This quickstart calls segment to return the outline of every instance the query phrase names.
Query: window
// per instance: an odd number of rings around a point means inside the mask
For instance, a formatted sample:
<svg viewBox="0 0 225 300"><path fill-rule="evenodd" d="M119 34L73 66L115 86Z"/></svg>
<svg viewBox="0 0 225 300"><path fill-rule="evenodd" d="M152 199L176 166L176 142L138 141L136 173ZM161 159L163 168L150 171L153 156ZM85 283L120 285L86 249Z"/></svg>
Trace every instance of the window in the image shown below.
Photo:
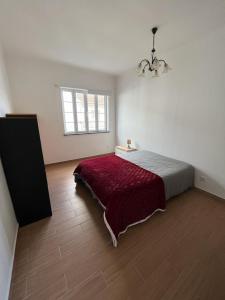
<svg viewBox="0 0 225 300"><path fill-rule="evenodd" d="M108 106L109 96L103 93L90 92L86 90L75 89L71 88L61 88L61 95L63 112L64 122L64 130L66 135L73 134L91 133L102 132L108 132Z"/></svg>

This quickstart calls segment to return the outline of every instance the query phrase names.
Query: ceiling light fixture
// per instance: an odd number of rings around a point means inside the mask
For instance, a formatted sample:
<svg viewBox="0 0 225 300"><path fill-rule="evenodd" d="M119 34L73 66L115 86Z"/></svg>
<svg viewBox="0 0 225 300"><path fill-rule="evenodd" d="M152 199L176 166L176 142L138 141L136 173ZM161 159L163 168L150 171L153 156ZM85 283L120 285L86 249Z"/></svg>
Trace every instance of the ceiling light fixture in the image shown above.
<svg viewBox="0 0 225 300"><path fill-rule="evenodd" d="M140 61L137 68L137 72L138 76L144 76L146 73L146 71L154 72L153 78L154 77L159 77L159 70L163 63L164 68L162 72L162 73L166 73L170 70L171 70L170 66L167 64L165 60L161 59L157 59L155 52L156 52L155 47L155 35L158 29L157 27L153 27L152 29L153 39L153 47L151 53L151 61L147 60L149 59L144 59Z"/></svg>

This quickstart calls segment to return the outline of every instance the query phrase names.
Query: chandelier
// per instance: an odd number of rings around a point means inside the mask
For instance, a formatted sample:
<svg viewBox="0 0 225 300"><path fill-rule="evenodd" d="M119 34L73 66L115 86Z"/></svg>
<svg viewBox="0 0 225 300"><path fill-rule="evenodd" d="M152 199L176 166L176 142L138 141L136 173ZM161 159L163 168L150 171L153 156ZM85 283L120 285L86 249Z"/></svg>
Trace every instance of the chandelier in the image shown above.
<svg viewBox="0 0 225 300"><path fill-rule="evenodd" d="M144 76L146 72L147 71L154 72L153 75L154 73L153 77L159 77L159 70L162 65L164 66L162 73L166 73L170 70L171 70L170 66L167 64L165 60L157 58L155 52L156 52L155 47L155 35L158 29L157 27L153 27L152 29L153 39L153 47L151 53L151 60L149 61L148 59L144 59L140 61L137 68L137 72L138 76Z"/></svg>

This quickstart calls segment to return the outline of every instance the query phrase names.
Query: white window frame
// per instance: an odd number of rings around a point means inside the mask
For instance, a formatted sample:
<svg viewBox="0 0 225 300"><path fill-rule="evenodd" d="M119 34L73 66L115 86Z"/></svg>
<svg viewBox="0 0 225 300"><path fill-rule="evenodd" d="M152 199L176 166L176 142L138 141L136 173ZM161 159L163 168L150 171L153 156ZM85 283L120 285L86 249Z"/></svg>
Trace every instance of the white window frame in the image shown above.
<svg viewBox="0 0 225 300"><path fill-rule="evenodd" d="M106 133L110 132L109 129L109 103L110 97L109 93L102 91L97 91L84 89L65 87L60 87L60 91L62 110L63 118L64 134L65 136L72 135L94 134L99 133ZM66 129L65 115L64 106L63 91L68 91L72 93L73 116L74 118L74 131L67 132ZM84 95L84 106L85 126L86 130L84 131L78 131L76 104L76 93L83 93ZM91 94L95 95L95 126L96 130L89 130L88 125L88 112L87 95ZM97 99L98 95L100 95L104 96L105 106L104 104L105 111L104 116L105 114L105 129L103 130L99 130L98 125L98 103Z"/></svg>

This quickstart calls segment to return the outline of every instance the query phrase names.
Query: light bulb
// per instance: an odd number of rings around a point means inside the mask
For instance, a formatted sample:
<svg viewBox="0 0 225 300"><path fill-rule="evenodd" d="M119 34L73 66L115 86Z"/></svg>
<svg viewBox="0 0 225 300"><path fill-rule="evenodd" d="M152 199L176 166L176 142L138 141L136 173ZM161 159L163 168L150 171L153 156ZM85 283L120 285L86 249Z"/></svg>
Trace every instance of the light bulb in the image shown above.
<svg viewBox="0 0 225 300"><path fill-rule="evenodd" d="M168 73L169 70L173 70L172 69L166 62L164 65L164 69L162 73Z"/></svg>
<svg viewBox="0 0 225 300"><path fill-rule="evenodd" d="M168 68L166 63L165 62L163 72L161 73L168 73Z"/></svg>
<svg viewBox="0 0 225 300"><path fill-rule="evenodd" d="M167 69L168 71L173 69L167 64L165 65L167 65Z"/></svg>
<svg viewBox="0 0 225 300"><path fill-rule="evenodd" d="M154 77L159 77L158 70L154 70L154 74L153 77L156 78Z"/></svg>
<svg viewBox="0 0 225 300"><path fill-rule="evenodd" d="M137 68L136 71L139 76L142 71L141 64L142 63L139 63Z"/></svg>
<svg viewBox="0 0 225 300"><path fill-rule="evenodd" d="M137 72L138 77L144 76L143 75L141 70L138 74Z"/></svg>
<svg viewBox="0 0 225 300"><path fill-rule="evenodd" d="M142 69L141 68L137 74L139 78L140 77L143 76L143 72L144 73Z"/></svg>
<svg viewBox="0 0 225 300"><path fill-rule="evenodd" d="M159 66L159 62L157 58L155 58L152 65L153 65L154 70L158 70Z"/></svg>
<svg viewBox="0 0 225 300"><path fill-rule="evenodd" d="M142 68L138 74L138 77L144 77L145 75L145 70L143 69Z"/></svg>

